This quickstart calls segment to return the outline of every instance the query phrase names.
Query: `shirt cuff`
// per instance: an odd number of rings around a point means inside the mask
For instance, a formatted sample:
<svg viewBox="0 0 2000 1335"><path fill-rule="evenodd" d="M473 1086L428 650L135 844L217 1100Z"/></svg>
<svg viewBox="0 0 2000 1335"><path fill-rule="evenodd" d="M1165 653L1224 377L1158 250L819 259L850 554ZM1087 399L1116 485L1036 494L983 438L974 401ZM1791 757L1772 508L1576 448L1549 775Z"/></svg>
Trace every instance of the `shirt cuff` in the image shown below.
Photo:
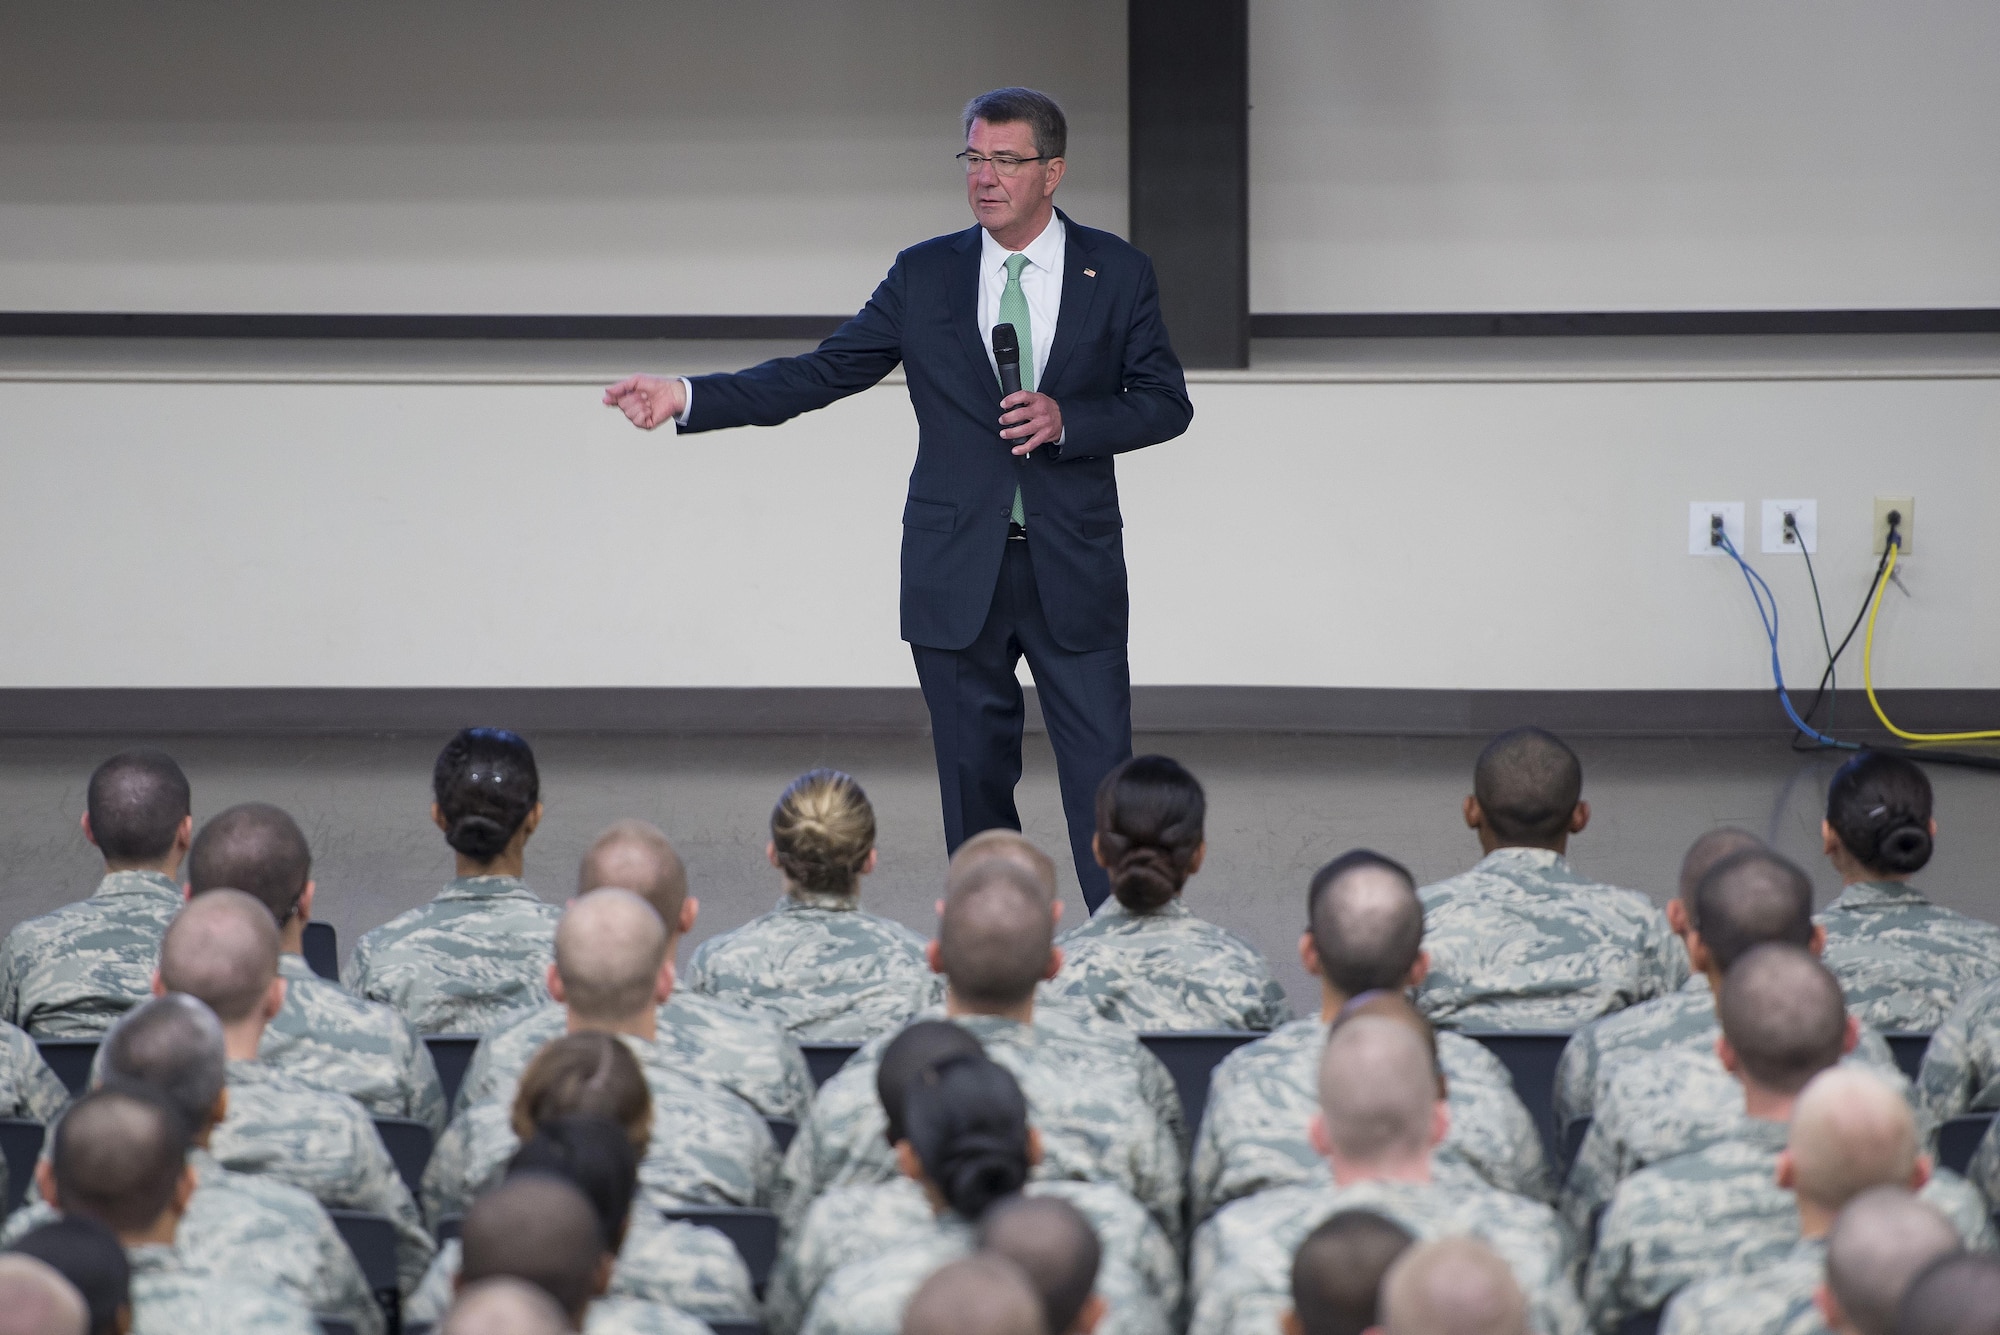
<svg viewBox="0 0 2000 1335"><path fill-rule="evenodd" d="M687 426L692 405L692 383L688 377L683 376L678 378L684 389L684 407L674 420L678 430Z"/></svg>

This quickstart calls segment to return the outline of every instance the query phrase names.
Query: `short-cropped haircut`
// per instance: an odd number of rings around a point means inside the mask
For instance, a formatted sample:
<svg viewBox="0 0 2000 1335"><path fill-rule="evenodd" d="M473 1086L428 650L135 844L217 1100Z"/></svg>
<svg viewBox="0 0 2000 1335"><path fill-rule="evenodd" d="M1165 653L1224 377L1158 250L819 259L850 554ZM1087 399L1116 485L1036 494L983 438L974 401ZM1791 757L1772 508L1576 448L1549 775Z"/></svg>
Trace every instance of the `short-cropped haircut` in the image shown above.
<svg viewBox="0 0 2000 1335"><path fill-rule="evenodd" d="M1474 769L1474 794L1489 826L1501 839L1512 843L1547 844L1564 836L1582 791L1582 768L1576 754L1555 735L1537 727L1521 727L1498 734L1483 750Z"/></svg>
<svg viewBox="0 0 2000 1335"><path fill-rule="evenodd" d="M1845 1042L1847 1013L1841 988L1834 976L1805 950L1795 946L1778 944L1754 947L1726 972L1716 1005L1723 1034L1735 1052L1744 1075L1760 1087L1777 1093L1796 1094L1817 1074L1839 1062Z"/></svg>
<svg viewBox="0 0 2000 1335"><path fill-rule="evenodd" d="M120 1235L148 1231L170 1207L186 1163L191 1131L167 1100L141 1086L91 1091L71 1106L56 1127L51 1160L60 1212L97 1220Z"/></svg>
<svg viewBox="0 0 2000 1335"><path fill-rule="evenodd" d="M289 922L311 877L311 851L302 830L291 816L276 806L264 803L244 803L227 809L208 820L197 834L190 849L187 872L189 886L195 895L225 887L240 890L263 902L281 928Z"/></svg>
<svg viewBox="0 0 2000 1335"><path fill-rule="evenodd" d="M86 1303L91 1335L116 1335L119 1312L130 1304L130 1269L128 1259L115 1234L102 1223L78 1216L55 1220L31 1231L15 1242L9 1250L41 1260L62 1275L75 1287Z"/></svg>
<svg viewBox="0 0 2000 1335"><path fill-rule="evenodd" d="M166 990L185 993L205 1002L224 1025L234 1024L247 1019L262 1005L279 968L280 944L279 932L264 904L238 890L227 888L210 891L188 902L165 931L159 958L159 976Z"/></svg>
<svg viewBox="0 0 2000 1335"><path fill-rule="evenodd" d="M1030 127L1038 156L1046 159L1064 157L1066 153L1067 127L1065 114L1054 99L1036 90L1016 86L997 89L976 96L967 103L962 115L962 129L968 136L974 120L984 120L991 124L1024 123Z"/></svg>
<svg viewBox="0 0 2000 1335"><path fill-rule="evenodd" d="M1725 857L1706 872L1697 884L1690 908L1691 924L1719 968L1726 972L1752 948L1770 943L1806 947L1812 939L1812 883L1806 873L1781 855L1766 849L1749 849Z"/></svg>
<svg viewBox="0 0 2000 1335"><path fill-rule="evenodd" d="M168 1100L191 1128L206 1126L226 1081L227 1057L221 1022L204 1003L186 994L169 992L127 1012L110 1030L102 1046L101 1068L107 1083L121 1082L146 1084Z"/></svg>
<svg viewBox="0 0 2000 1335"><path fill-rule="evenodd" d="M92 837L106 861L117 863L157 862L172 849L176 834L191 810L191 789L185 774L169 755L154 749L136 749L116 754L100 764L89 779L86 801Z"/></svg>
<svg viewBox="0 0 2000 1335"><path fill-rule="evenodd" d="M1069 1201L1053 1196L1030 1197L1017 1195L992 1207L981 1219L978 1231L980 1249L1003 1256L1020 1267L1041 1298L1045 1326L1052 1335L1063 1335L1072 1328L1094 1291L1102 1256L1101 1242L1089 1221Z"/></svg>
<svg viewBox="0 0 2000 1335"><path fill-rule="evenodd" d="M938 936L940 964L956 997L971 1004L997 1007L1014 1006L1028 999L1047 972L1053 945L1053 912L1031 874L1010 862L994 861L978 867L948 894Z"/></svg>
<svg viewBox="0 0 2000 1335"><path fill-rule="evenodd" d="M1402 989L1421 949L1425 919L1412 874L1401 863L1368 849L1354 849L1326 864L1313 876L1308 893L1308 927L1325 980L1348 998L1369 991Z"/></svg>
<svg viewBox="0 0 2000 1335"><path fill-rule="evenodd" d="M511 1276L539 1286L572 1316L581 1316L592 1298L597 1269L606 1252L595 1212L581 1190L567 1178L545 1173L520 1173L478 1196L464 1217L461 1235L462 1254L461 1277L466 1283L497 1276Z"/></svg>
<svg viewBox="0 0 2000 1335"><path fill-rule="evenodd" d="M1897 1335L2000 1335L2000 1257L1985 1253L1959 1253L1940 1259L1916 1274L1899 1302L1894 1329Z"/></svg>
<svg viewBox="0 0 2000 1335"><path fill-rule="evenodd" d="M1380 1214L1364 1210L1342 1210L1324 1221L1297 1247L1291 1270L1292 1305L1305 1335L1357 1335L1379 1324L1380 1286L1389 1269L1415 1239L1407 1230Z"/></svg>

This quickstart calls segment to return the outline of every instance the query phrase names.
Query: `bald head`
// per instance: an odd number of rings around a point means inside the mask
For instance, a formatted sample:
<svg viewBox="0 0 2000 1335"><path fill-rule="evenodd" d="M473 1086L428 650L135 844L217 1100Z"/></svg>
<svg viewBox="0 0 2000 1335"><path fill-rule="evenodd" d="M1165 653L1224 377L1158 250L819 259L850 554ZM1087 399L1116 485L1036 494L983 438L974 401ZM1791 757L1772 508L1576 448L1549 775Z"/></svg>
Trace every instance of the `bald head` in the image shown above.
<svg viewBox="0 0 2000 1335"><path fill-rule="evenodd" d="M1717 968L1726 973L1743 956L1760 945L1783 944L1805 948L1812 940L1812 884L1805 872L1789 860L1767 849L1755 848L1729 854L1714 862L1697 883L1689 907L1690 922Z"/></svg>
<svg viewBox="0 0 2000 1335"><path fill-rule="evenodd" d="M279 929L265 905L249 895L233 889L218 889L195 898L182 909L167 930L160 951L160 977L166 991L185 993L204 1002L224 1025L232 1025L252 1017L263 1004L277 975L280 947Z"/></svg>
<svg viewBox="0 0 2000 1335"><path fill-rule="evenodd" d="M1033 876L1010 861L994 859L970 871L947 897L938 935L939 960L956 1000L971 1007L993 1009L1016 1006L1030 998L1037 983L1047 975L1052 958L1054 923L1050 900Z"/></svg>
<svg viewBox="0 0 2000 1335"><path fill-rule="evenodd" d="M1466 1236L1421 1243L1403 1254L1391 1268L1384 1284L1382 1305L1386 1335L1528 1335L1527 1301L1507 1265L1484 1243Z"/></svg>
<svg viewBox="0 0 2000 1335"><path fill-rule="evenodd" d="M1414 1243L1411 1234L1382 1215L1362 1210L1345 1210L1322 1222L1298 1247L1291 1270L1291 1290L1297 1335L1360 1335L1378 1325L1381 1283L1392 1265Z"/></svg>
<svg viewBox="0 0 2000 1335"><path fill-rule="evenodd" d="M1739 1078L1775 1095L1797 1094L1817 1074L1835 1065L1843 1055L1847 1034L1844 994L1831 973L1805 950L1791 945L1764 945L1751 950L1726 973L1716 1005L1724 1037L1736 1054Z"/></svg>
<svg viewBox="0 0 2000 1335"><path fill-rule="evenodd" d="M579 866L576 894L582 895L599 888L619 888L639 895L657 912L671 933L676 932L689 891L686 867L664 834L649 822L627 818L605 829L587 850Z"/></svg>
<svg viewBox="0 0 2000 1335"><path fill-rule="evenodd" d="M1873 1072L1836 1066L1813 1077L1801 1093L1789 1127L1788 1144L1795 1194L1831 1215L1866 1189L1887 1186L1915 1189L1920 1149L1913 1115L1901 1093Z"/></svg>
<svg viewBox="0 0 2000 1335"><path fill-rule="evenodd" d="M1536 727L1524 727L1498 734L1484 749L1475 766L1474 794L1489 830L1505 844L1547 845L1565 837L1581 795L1582 777L1581 764L1572 750L1554 735Z"/></svg>
<svg viewBox="0 0 2000 1335"><path fill-rule="evenodd" d="M1898 1307L1894 1329L1897 1335L2000 1335L2000 1256L1961 1253L1942 1258L1919 1272L1910 1283Z"/></svg>
<svg viewBox="0 0 2000 1335"><path fill-rule="evenodd" d="M1055 862L1017 831L996 828L984 831L966 840L951 858L947 878L947 896L956 890L973 871L994 861L1009 862L1031 875L1050 903L1054 903L1058 895Z"/></svg>
<svg viewBox="0 0 2000 1335"><path fill-rule="evenodd" d="M1936 1209L1901 1187L1881 1186L1859 1193L1841 1212L1829 1237L1826 1268L1827 1289L1840 1309L1842 1327L1859 1335L1891 1335L1899 1302L1915 1275L1941 1258L1959 1251L1963 1243L1954 1226Z"/></svg>
<svg viewBox="0 0 2000 1335"><path fill-rule="evenodd" d="M281 927L291 919L310 878L311 856L305 836L293 818L277 807L262 803L246 803L229 808L209 820L195 837L187 862L188 884L195 895L226 887L244 891L261 902Z"/></svg>
<svg viewBox="0 0 2000 1335"><path fill-rule="evenodd" d="M439 1328L439 1335L568 1335L571 1329L567 1315L545 1291L522 1280L500 1276L463 1285Z"/></svg>
<svg viewBox="0 0 2000 1335"><path fill-rule="evenodd" d="M1308 892L1309 933L1325 983L1347 998L1369 990L1402 990L1419 954L1424 928L1423 911L1412 876L1401 864L1365 848L1345 853L1316 872Z"/></svg>
<svg viewBox="0 0 2000 1335"><path fill-rule="evenodd" d="M0 1255L0 1335L89 1335L89 1313L83 1297L60 1273L42 1261L21 1254Z"/></svg>
<svg viewBox="0 0 2000 1335"><path fill-rule="evenodd" d="M1067 1335L1072 1332L1093 1294L1101 1259L1101 1246L1094 1228L1072 1204L1058 1197L1016 1195L989 1209L980 1219L979 1242L981 1250L998 1255L1018 1265L1040 1297L1044 1326L1051 1335Z"/></svg>
<svg viewBox="0 0 2000 1335"><path fill-rule="evenodd" d="M606 888L583 894L568 904L558 925L555 940L555 966L563 987L564 1003L577 1018L604 1024L622 1023L654 1006L658 981L671 944L664 921L647 901L629 890Z"/></svg>
<svg viewBox="0 0 2000 1335"><path fill-rule="evenodd" d="M581 1190L571 1182L551 1174L530 1173L515 1175L475 1199L462 1224L462 1280L468 1284L498 1276L525 1280L546 1292L578 1326L591 1300L599 1294L606 1248L597 1215Z"/></svg>
<svg viewBox="0 0 2000 1335"><path fill-rule="evenodd" d="M184 1170L190 1131L166 1102L141 1085L130 1089L100 1088L74 1102L56 1127L51 1158L58 1208L64 1214L96 1220L124 1238L151 1230L174 1204Z"/></svg>
<svg viewBox="0 0 2000 1335"><path fill-rule="evenodd" d="M1738 853L1763 849L1765 845L1757 836L1743 829L1725 826L1711 830L1698 837L1684 854L1678 878L1678 895L1692 909L1696 887L1709 870L1724 859Z"/></svg>
<svg viewBox="0 0 2000 1335"><path fill-rule="evenodd" d="M1040 1299L1018 1265L990 1253L979 1253L943 1265L921 1285L905 1307L900 1335L1062 1335L1045 1329Z"/></svg>
<svg viewBox="0 0 2000 1335"><path fill-rule="evenodd" d="M1319 1102L1329 1148L1340 1159L1357 1166L1384 1164L1428 1155L1440 1093L1431 1050L1411 1026L1383 1016L1361 1015L1336 1025L1330 1037L1319 1068Z"/></svg>
<svg viewBox="0 0 2000 1335"><path fill-rule="evenodd" d="M150 1086L164 1097L191 1128L204 1129L211 1120L226 1079L227 1049L221 1023L205 1003L185 994L173 991L130 1010L114 1025L103 1044L102 1071L107 1081L137 1082Z"/></svg>

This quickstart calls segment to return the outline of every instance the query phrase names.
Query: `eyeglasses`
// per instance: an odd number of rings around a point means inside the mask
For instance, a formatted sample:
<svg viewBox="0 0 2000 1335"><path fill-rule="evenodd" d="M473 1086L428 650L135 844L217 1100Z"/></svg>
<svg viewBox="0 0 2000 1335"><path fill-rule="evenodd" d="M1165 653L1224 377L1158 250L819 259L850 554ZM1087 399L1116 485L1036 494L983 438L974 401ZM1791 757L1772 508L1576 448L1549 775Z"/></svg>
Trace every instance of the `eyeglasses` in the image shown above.
<svg viewBox="0 0 2000 1335"><path fill-rule="evenodd" d="M1008 178L1018 175L1022 168L1029 163L1052 160L1046 156L1024 157L1003 154L991 156L965 151L954 155L963 164L967 175L976 173L986 166L991 165L999 177Z"/></svg>

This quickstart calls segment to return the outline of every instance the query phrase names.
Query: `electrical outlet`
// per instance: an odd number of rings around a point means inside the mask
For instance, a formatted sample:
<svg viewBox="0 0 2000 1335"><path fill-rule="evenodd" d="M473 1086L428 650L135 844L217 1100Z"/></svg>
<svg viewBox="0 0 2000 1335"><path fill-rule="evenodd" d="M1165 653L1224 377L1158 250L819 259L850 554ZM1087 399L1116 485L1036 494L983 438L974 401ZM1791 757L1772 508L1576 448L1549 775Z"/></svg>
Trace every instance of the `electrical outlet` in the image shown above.
<svg viewBox="0 0 2000 1335"><path fill-rule="evenodd" d="M1690 502L1689 517L1689 554L1699 556L1726 556L1722 547L1714 541L1714 521L1719 516L1722 521L1722 530L1738 553L1746 551L1744 532L1745 507L1743 502L1698 502Z"/></svg>
<svg viewBox="0 0 2000 1335"><path fill-rule="evenodd" d="M1907 496L1877 496L1874 500L1874 517L1870 551L1871 555L1879 555L1885 550L1889 526L1888 517L1893 510L1898 515L1899 561L1911 553L1913 545L1914 515L1914 498Z"/></svg>
<svg viewBox="0 0 2000 1335"><path fill-rule="evenodd" d="M1817 555L1817 509L1815 500L1767 500L1761 502L1761 551L1767 554L1795 553L1801 551ZM1785 520L1787 513L1793 517L1794 526L1788 530Z"/></svg>

